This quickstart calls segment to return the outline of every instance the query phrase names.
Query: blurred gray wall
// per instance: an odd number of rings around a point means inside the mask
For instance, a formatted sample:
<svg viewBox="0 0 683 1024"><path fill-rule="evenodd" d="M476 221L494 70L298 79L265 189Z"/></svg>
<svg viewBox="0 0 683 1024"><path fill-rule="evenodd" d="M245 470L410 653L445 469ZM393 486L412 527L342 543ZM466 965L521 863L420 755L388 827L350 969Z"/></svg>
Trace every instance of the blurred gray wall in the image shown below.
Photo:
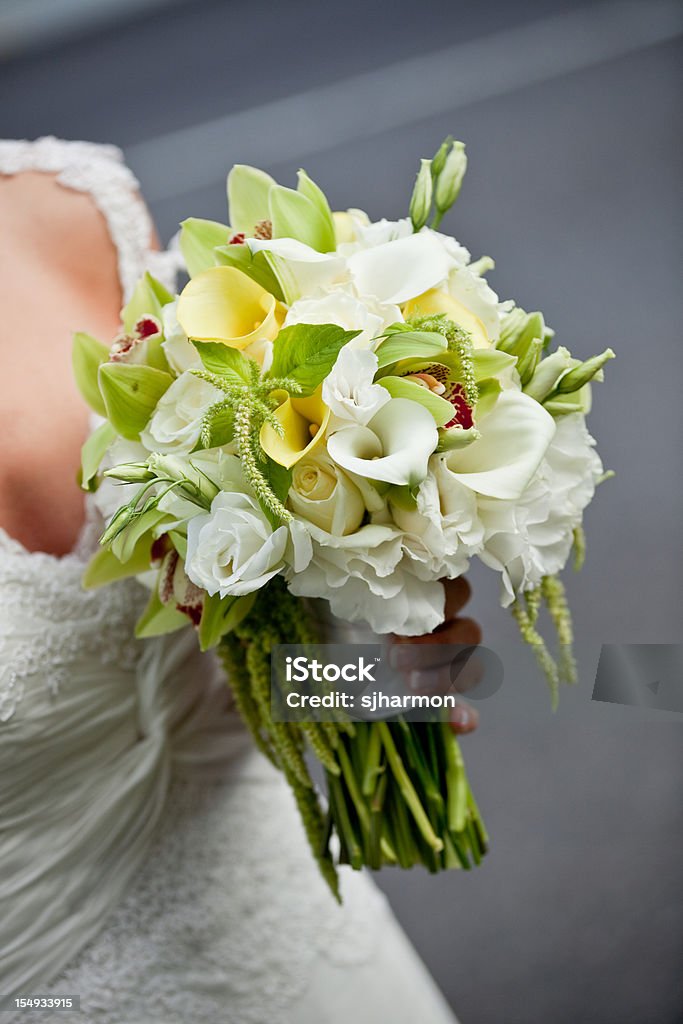
<svg viewBox="0 0 683 1024"><path fill-rule="evenodd" d="M28 138L47 133L119 143L129 155L165 239L187 214L225 219L224 172L232 162L256 160L289 184L301 160L338 208L363 205L373 217L405 215L418 157L430 155L448 131L467 142L471 166L460 200L445 226L475 253L495 256L494 287L527 308L542 308L560 341L584 358L610 344L619 354L596 393L590 423L605 463L618 475L602 486L587 516L588 564L568 585L576 620L582 679L553 716L541 679L530 659L515 647L512 623L497 605L497 581L473 570L474 607L490 645L505 652L507 675L502 691L481 705L481 731L464 743L467 762L495 843L479 872L436 877L387 871L377 879L465 1024L671 1024L682 1019L681 933L683 806L681 795L681 716L590 701L601 642L680 642L683 597L681 267L680 7L670 3L456 2L322 4L301 0L283 4L200 1L128 14L101 30L41 39L0 65L1 135Z"/></svg>

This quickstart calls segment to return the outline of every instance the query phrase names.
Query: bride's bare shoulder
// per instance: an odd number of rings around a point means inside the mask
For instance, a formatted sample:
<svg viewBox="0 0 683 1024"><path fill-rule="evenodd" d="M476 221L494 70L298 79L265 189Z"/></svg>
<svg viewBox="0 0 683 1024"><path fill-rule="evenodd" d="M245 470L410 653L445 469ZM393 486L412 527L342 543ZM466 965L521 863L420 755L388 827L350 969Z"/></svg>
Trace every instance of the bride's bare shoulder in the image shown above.
<svg viewBox="0 0 683 1024"><path fill-rule="evenodd" d="M52 293L61 288L68 297L75 315L83 311L83 303L99 311L93 316L99 325L115 328L121 298L116 251L105 220L90 194L63 187L54 175L40 172L26 172L0 179L0 273L22 293L40 281L42 286L48 285ZM78 308L74 308L72 299L80 294ZM94 314L88 309L89 321Z"/></svg>
<svg viewBox="0 0 683 1024"><path fill-rule="evenodd" d="M0 280L3 284L3 317L0 329L0 353L4 364L0 387L0 429L7 442L0 456L0 525L29 548L64 553L74 544L83 516L83 496L75 484L80 448L88 429L88 410L76 389L72 376L70 355L72 334L80 329L108 341L117 332L122 301L117 252L105 219L90 194L63 187L54 175L41 172L23 172L14 176L0 176Z"/></svg>

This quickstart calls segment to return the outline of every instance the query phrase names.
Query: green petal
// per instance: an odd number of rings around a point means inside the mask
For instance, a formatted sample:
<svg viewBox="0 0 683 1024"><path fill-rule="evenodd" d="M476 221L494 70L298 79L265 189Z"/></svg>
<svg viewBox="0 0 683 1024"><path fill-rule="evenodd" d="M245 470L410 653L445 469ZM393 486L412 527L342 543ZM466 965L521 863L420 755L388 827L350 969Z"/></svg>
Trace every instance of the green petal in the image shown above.
<svg viewBox="0 0 683 1024"><path fill-rule="evenodd" d="M336 247L336 243L333 226L310 199L301 193L276 184L271 190L268 197L270 217L272 224L273 238L293 238L322 253L333 251Z"/></svg>
<svg viewBox="0 0 683 1024"><path fill-rule="evenodd" d="M189 618L171 605L164 605L161 601L155 588L146 607L138 621L135 628L135 637L140 638L146 638L163 635L176 631L189 625Z"/></svg>
<svg viewBox="0 0 683 1024"><path fill-rule="evenodd" d="M82 332L74 334L72 353L72 365L76 383L83 397L90 407L100 416L106 416L105 406L98 383L98 367L109 360L109 351L106 346L90 335Z"/></svg>
<svg viewBox="0 0 683 1024"><path fill-rule="evenodd" d="M230 237L230 227L215 221L196 218L189 218L182 222L179 243L189 274L193 276L215 265L219 262L214 252L215 247L227 245Z"/></svg>
<svg viewBox="0 0 683 1024"><path fill-rule="evenodd" d="M268 196L272 187L276 186L275 180L264 171L247 165L235 164L227 177L227 190L229 210L229 221L234 231L244 233L251 238L254 234L254 228L258 222L269 218Z"/></svg>
<svg viewBox="0 0 683 1024"><path fill-rule="evenodd" d="M146 315L151 315L160 319L163 306L171 302L174 296L155 278L150 273L145 273L138 283L128 303L122 310L121 315L124 331L131 332L137 320Z"/></svg>
<svg viewBox="0 0 683 1024"><path fill-rule="evenodd" d="M435 420L437 427L442 427L453 418L454 409L450 402L424 387L402 377L388 376L381 379L378 383L386 389L393 398L402 398L409 399L421 405L428 410Z"/></svg>
<svg viewBox="0 0 683 1024"><path fill-rule="evenodd" d="M134 365L122 363L105 363L99 368L99 384L106 409L106 415L115 430L124 437L131 440L137 440L141 431L147 424L159 400L173 381L172 376L163 371L142 365Z"/></svg>
<svg viewBox="0 0 683 1024"><path fill-rule="evenodd" d="M82 447L81 454L80 485L86 491L95 490L92 485L102 459L108 447L115 439L117 435L115 430L109 422L104 422L94 431L90 435Z"/></svg>

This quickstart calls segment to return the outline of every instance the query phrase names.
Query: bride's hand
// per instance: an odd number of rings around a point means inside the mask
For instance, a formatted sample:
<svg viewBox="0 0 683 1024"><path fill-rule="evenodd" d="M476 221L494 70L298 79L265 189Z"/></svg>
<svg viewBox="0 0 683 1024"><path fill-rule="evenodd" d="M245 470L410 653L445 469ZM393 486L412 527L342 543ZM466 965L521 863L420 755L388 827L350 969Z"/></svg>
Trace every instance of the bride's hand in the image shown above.
<svg viewBox="0 0 683 1024"><path fill-rule="evenodd" d="M476 620L458 614L469 600L471 590L467 581L462 578L444 581L446 595L445 622L432 633L417 637L394 637L392 641L391 663L393 667L405 674L412 690L422 692L466 691L473 688L479 680L479 667L475 659L470 658L454 683L451 677L451 666L453 654L446 645L457 645L470 646L479 644L482 638L481 629ZM465 702L461 702L451 711L450 720L451 726L456 733L463 734L471 732L478 726L478 711Z"/></svg>

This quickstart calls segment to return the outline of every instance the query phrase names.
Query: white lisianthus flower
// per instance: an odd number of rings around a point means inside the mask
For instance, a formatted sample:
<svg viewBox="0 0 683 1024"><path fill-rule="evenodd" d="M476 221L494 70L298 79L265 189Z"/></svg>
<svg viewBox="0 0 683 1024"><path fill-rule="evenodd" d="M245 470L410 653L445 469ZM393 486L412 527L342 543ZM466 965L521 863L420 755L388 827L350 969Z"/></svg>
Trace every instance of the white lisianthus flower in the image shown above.
<svg viewBox="0 0 683 1024"><path fill-rule="evenodd" d="M342 470L334 464L326 452L317 450L300 460L294 467L288 501L292 510L304 520L329 533L338 536L351 534L359 528L365 514L365 505L359 490Z"/></svg>
<svg viewBox="0 0 683 1024"><path fill-rule="evenodd" d="M150 420L140 435L141 441L149 451L168 454L189 453L196 445L200 434L202 419L210 406L223 398L223 392L186 370L174 381L159 401Z"/></svg>
<svg viewBox="0 0 683 1024"><path fill-rule="evenodd" d="M390 325L403 319L400 311L397 306L378 303L374 299L361 300L342 287L316 297L300 299L293 303L286 316L284 327L299 323L316 324L332 323L350 331L362 332L348 344L354 348L366 348Z"/></svg>
<svg viewBox="0 0 683 1024"><path fill-rule="evenodd" d="M291 539L288 528L284 525L273 531L258 503L252 496L241 492L220 492L213 501L210 512L193 518L188 522L188 541L186 571L190 580L212 596L218 593L221 597L246 595L261 588L284 568L286 552Z"/></svg>
<svg viewBox="0 0 683 1024"><path fill-rule="evenodd" d="M173 371L179 375L191 369L201 368L202 364L197 350L190 341L177 320L177 312L178 298L167 304L162 311L162 322L164 338L162 346L169 364Z"/></svg>
<svg viewBox="0 0 683 1024"><path fill-rule="evenodd" d="M484 548L480 556L483 562L502 573L502 604L509 605L518 593L537 586L544 576L557 574L565 565L573 543L573 531L581 523L583 511L593 498L596 483L603 471L602 463L594 448L595 442L586 429L584 415L577 413L558 417L556 432L536 473L519 499L513 502L480 497L477 508L485 530Z"/></svg>
<svg viewBox="0 0 683 1024"><path fill-rule="evenodd" d="M433 417L424 407L408 399L392 398L369 420L366 426L350 426L333 433L328 440L328 452L336 463L349 472L365 478L389 483L414 485L426 478L429 458L436 448L438 441L438 434Z"/></svg>
<svg viewBox="0 0 683 1024"><path fill-rule="evenodd" d="M334 366L324 381L322 387L322 400L330 409L334 417L329 429L333 430L344 424L352 423L364 426L390 399L389 391L373 381L378 368L378 357L368 349L356 349L345 345L340 351Z"/></svg>
<svg viewBox="0 0 683 1024"><path fill-rule="evenodd" d="M470 557L482 549L484 530L478 515L475 493L455 479L448 469L445 456L437 454L431 461L430 474L423 482L417 494L417 508L409 511L392 505L393 519L404 533L403 543L406 556L411 560L413 573L421 579L432 579L441 577L454 578L461 575L467 570Z"/></svg>
<svg viewBox="0 0 683 1024"><path fill-rule="evenodd" d="M313 556L307 568L301 573L287 574L289 590L296 596L327 599L333 615L350 622L366 622L378 634L420 635L436 628L444 619L444 589L438 582L421 581L405 568L402 558L402 540L399 531L383 525L367 525L348 537L335 537L312 526Z"/></svg>

